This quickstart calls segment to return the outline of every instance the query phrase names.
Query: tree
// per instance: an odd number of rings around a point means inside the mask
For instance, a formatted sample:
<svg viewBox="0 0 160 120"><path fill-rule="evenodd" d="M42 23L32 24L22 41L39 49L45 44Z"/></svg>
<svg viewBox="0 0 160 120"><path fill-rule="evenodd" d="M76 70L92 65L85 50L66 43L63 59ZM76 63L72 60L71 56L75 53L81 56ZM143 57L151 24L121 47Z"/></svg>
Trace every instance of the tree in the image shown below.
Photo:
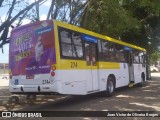
<svg viewBox="0 0 160 120"><path fill-rule="evenodd" d="M81 24L81 26L85 28L99 33L102 34L110 36L114 38L120 39L123 41L143 47L147 49L151 53L157 50L158 37L157 31L159 31L160 30L157 26L159 25L160 21L160 4L158 0L101 0L97 1L93 0L88 0L87 6L85 8L82 19Z"/></svg>
<svg viewBox="0 0 160 120"><path fill-rule="evenodd" d="M45 0L38 0L31 4L30 5L27 1L23 0L5 0L7 1L1 0L0 3L0 7L1 9L5 7L9 9L8 10L5 17L5 21L2 21L2 23L0 23L0 48L3 48L3 45L7 43L9 43L9 38L8 36L10 27L16 27L21 25L23 20L26 18L30 19L31 15L32 16L29 12L35 5ZM11 25L16 22L17 23L16 26Z"/></svg>
<svg viewBox="0 0 160 120"><path fill-rule="evenodd" d="M52 1L47 17L47 19L55 19L65 22L75 25L79 25L80 19L83 13L85 6L87 2L87 0L52 0Z"/></svg>
<svg viewBox="0 0 160 120"><path fill-rule="evenodd" d="M1 0L0 3L1 10L4 7L8 7L7 15L5 21L1 22L0 25L0 48L3 48L3 45L7 43L9 43L9 39L8 35L9 31L10 28L17 27L21 25L24 19L29 19L33 22L38 21L40 17L39 16L39 6L48 0L34 0L32 4L28 3L28 1L26 0L6 0L8 1ZM78 25L86 3L86 0L52 0L51 3L50 10L49 8L48 14L46 19L55 19L66 22L71 24ZM16 21L16 25L14 27L13 25Z"/></svg>
<svg viewBox="0 0 160 120"><path fill-rule="evenodd" d="M115 38L119 39L123 41L143 47L149 50L150 54L157 50L158 42L160 38L159 30L160 32L160 5L159 0L52 0L48 13L46 20L47 19L55 19L79 26L89 30ZM9 42L8 35L9 27L13 25L11 24L18 19L17 26L21 25L22 20L27 16L32 16L30 10L36 5L36 11L34 15L35 16L33 22L36 20L39 20L39 6L47 0L36 0L32 4L28 4L27 0L13 0L12 2L9 0L11 4L10 5L10 9L8 9L8 13L5 21L0 26L0 47ZM15 6L21 3L25 3L26 7L19 12L13 16L11 16L13 12L17 6ZM0 6L4 6L4 0L0 0Z"/></svg>
<svg viewBox="0 0 160 120"><path fill-rule="evenodd" d="M140 25L138 20L133 18L132 14L128 11L126 10L120 5L119 0L101 0L97 1L93 0L89 0L88 2L88 6L86 8L83 18L81 22L81 24L83 27L99 33L102 34L110 36L118 39L121 37L122 33L129 30L130 29L132 29L138 32Z"/></svg>
<svg viewBox="0 0 160 120"><path fill-rule="evenodd" d="M151 63L152 64L156 63L154 62L160 60L160 51L157 51L151 54L151 61L150 59Z"/></svg>
<svg viewBox="0 0 160 120"><path fill-rule="evenodd" d="M137 33L131 29L128 31L123 33L122 35L122 39L127 42L136 44L137 45L141 46L147 49L150 53L155 53L153 52L157 51L158 42L159 42L158 36L159 36L158 32L160 29L159 24L160 26L160 4L158 0L133 0L129 2L128 0L124 0L123 3L123 8L124 8L128 11L132 13L132 14L139 22L141 26L138 33Z"/></svg>

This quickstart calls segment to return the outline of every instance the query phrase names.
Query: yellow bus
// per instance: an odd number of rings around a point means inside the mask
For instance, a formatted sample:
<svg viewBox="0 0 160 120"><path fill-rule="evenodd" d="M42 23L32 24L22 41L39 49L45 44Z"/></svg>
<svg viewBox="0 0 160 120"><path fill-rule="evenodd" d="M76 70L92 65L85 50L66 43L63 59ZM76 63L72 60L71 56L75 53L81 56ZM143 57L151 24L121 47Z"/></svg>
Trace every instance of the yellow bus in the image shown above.
<svg viewBox="0 0 160 120"><path fill-rule="evenodd" d="M146 50L140 47L123 42L119 40L114 39L110 37L98 34L69 24L54 20L47 20L43 21L40 21L26 25L16 28L11 32L10 49L10 58L9 62L10 70L10 76L9 89L11 93L18 94L46 94L55 93L71 95L85 95L97 92L103 92L108 96L112 96L116 88L129 85L139 84L146 81L146 63L145 58Z"/></svg>

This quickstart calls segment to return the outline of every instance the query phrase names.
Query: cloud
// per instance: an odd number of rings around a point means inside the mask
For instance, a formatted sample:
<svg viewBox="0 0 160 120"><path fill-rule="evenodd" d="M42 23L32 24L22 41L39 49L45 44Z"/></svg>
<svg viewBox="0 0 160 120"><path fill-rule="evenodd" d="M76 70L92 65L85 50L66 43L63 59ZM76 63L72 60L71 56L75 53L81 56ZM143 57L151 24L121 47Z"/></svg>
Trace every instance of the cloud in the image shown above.
<svg viewBox="0 0 160 120"><path fill-rule="evenodd" d="M27 24L31 22L32 21L28 19L24 19L22 23L22 25L23 25Z"/></svg>
<svg viewBox="0 0 160 120"><path fill-rule="evenodd" d="M6 15L2 15L1 17L0 15L0 24L5 21L6 17Z"/></svg>
<svg viewBox="0 0 160 120"><path fill-rule="evenodd" d="M32 3L36 1L34 0L28 0L29 3L31 4Z"/></svg>
<svg viewBox="0 0 160 120"><path fill-rule="evenodd" d="M53 0L48 0L42 5L49 7L51 5L51 1Z"/></svg>
<svg viewBox="0 0 160 120"><path fill-rule="evenodd" d="M0 57L1 55L0 59L0 63L8 63L9 59L9 55L8 57L9 53L9 44L7 44L3 46L4 54L1 52L1 48L0 51Z"/></svg>
<svg viewBox="0 0 160 120"><path fill-rule="evenodd" d="M42 14L40 17L40 20L46 20L47 16L46 14Z"/></svg>

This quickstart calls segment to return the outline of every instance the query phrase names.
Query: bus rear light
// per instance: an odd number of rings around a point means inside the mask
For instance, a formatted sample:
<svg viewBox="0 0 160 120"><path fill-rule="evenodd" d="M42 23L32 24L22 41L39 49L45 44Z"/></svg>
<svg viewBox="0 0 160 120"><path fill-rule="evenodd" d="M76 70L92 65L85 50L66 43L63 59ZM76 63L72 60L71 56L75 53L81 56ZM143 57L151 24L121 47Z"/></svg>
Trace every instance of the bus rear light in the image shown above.
<svg viewBox="0 0 160 120"><path fill-rule="evenodd" d="M12 73L10 69L9 70L9 78L12 79Z"/></svg>
<svg viewBox="0 0 160 120"><path fill-rule="evenodd" d="M53 70L51 73L51 76L55 76L55 72Z"/></svg>
<svg viewBox="0 0 160 120"><path fill-rule="evenodd" d="M56 66L52 65L51 69L54 71L56 70Z"/></svg>

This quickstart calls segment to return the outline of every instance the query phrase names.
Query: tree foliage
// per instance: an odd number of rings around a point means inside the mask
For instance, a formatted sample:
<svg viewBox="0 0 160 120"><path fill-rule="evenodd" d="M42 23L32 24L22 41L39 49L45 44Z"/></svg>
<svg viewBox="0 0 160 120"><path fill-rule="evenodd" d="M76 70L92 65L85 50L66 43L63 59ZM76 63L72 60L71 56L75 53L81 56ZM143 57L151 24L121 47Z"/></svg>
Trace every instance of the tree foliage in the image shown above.
<svg viewBox="0 0 160 120"><path fill-rule="evenodd" d="M39 20L39 6L48 0L35 0L35 3L33 0L33 3L30 3L26 0L1 0L0 3L0 9L7 8L9 9L6 12L5 20L0 22L0 48L2 48L4 44L9 43L9 38L8 36L10 28L16 27L21 25L24 19L29 19L33 22ZM62 21L67 22L71 24L78 25L80 19L83 12L83 11L85 4L86 1L82 0L50 0L51 3L49 11L46 19L56 19ZM16 25L12 25L16 23Z"/></svg>
<svg viewBox="0 0 160 120"><path fill-rule="evenodd" d="M160 33L159 35L160 27L160 4L159 0L51 0L51 3L46 19L55 19L79 26L89 30L93 31L115 38L119 39L123 41L143 47L147 49L150 53L154 53L157 49L158 43L160 40ZM20 25L24 18L33 16L33 12L28 12L36 6L35 14L34 15L36 20L39 20L39 3L43 4L47 0L36 0L31 4L28 3L27 0L6 0L11 2L7 4L4 0L0 0L0 7L4 7L6 5L9 5L7 14L5 22L0 24L0 47L9 42L9 40L7 37L8 31L10 26L17 20L19 21L16 26ZM20 9L20 11L18 10L21 3L26 6ZM15 12L13 17L13 12Z"/></svg>
<svg viewBox="0 0 160 120"><path fill-rule="evenodd" d="M158 0L98 0L100 1L92 0L88 0L88 3L83 15L83 17L81 23L82 27L86 28L93 31L119 39L123 41L137 45L138 45L145 48L151 52L151 53L157 50L157 44L159 40L157 36L159 36L160 35L156 33L160 30L158 26L160 22L160 4Z"/></svg>
<svg viewBox="0 0 160 120"><path fill-rule="evenodd" d="M52 1L48 14L47 19L49 19L50 18L59 20L65 22L75 25L78 25L80 21L82 15L86 4L88 2L85 0L52 0Z"/></svg>
<svg viewBox="0 0 160 120"><path fill-rule="evenodd" d="M140 25L138 20L132 17L132 14L128 11L127 11L121 7L120 3L119 5L119 0L101 0L99 1L91 0L88 6L88 10L85 12L89 12L83 17L88 17L84 19L86 20L84 21L82 21L82 26L88 29L90 29L99 33L106 35L111 36L115 38L119 38L123 32L125 32L129 30L130 29L132 29L138 32ZM86 24L83 24L84 23Z"/></svg>
<svg viewBox="0 0 160 120"><path fill-rule="evenodd" d="M145 48L151 53L153 53L157 50L157 46L159 41L158 36L159 36L158 32L160 29L159 30L160 20L160 4L158 0L133 0L129 2L127 1L129 0L125 0L124 5L123 3L123 7L126 10L131 12L134 18L135 18L140 22L141 26L139 30L138 34L131 29L128 31L123 33L122 35L122 39L125 41L136 44Z"/></svg>
<svg viewBox="0 0 160 120"><path fill-rule="evenodd" d="M160 51L156 51L152 53L151 56L151 60L150 58L151 64L153 64L156 62L154 61L160 61Z"/></svg>
<svg viewBox="0 0 160 120"><path fill-rule="evenodd" d="M7 9L8 7L8 11L6 11L6 14L4 13L6 15L5 17L4 15L5 19L4 21L1 21L0 26L0 48L2 48L4 44L9 43L9 38L8 36L10 28L16 27L21 25L24 19L26 18L30 19L32 16L33 11L30 12L30 11L36 4L41 2L45 0L40 0L33 2L35 3L30 4L26 1L28 0L1 0L0 3L0 7L1 9L5 8ZM14 25L13 27L13 23L15 24L16 23L15 27Z"/></svg>

